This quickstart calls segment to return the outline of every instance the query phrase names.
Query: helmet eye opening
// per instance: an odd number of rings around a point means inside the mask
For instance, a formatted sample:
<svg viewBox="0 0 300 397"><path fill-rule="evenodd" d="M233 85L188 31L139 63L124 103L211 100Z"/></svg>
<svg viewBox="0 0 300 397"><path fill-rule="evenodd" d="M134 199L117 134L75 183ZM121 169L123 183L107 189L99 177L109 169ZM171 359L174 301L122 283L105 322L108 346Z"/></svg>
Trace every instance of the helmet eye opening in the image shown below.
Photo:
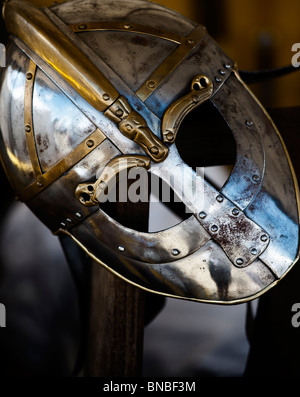
<svg viewBox="0 0 300 397"><path fill-rule="evenodd" d="M207 101L200 106L189 113L182 122L179 128L176 139L176 146L180 156L184 162L195 170L200 167L225 166L227 170L231 170L236 162L237 148L235 139L231 130L222 116L211 102ZM198 87L198 81L196 84Z"/></svg>

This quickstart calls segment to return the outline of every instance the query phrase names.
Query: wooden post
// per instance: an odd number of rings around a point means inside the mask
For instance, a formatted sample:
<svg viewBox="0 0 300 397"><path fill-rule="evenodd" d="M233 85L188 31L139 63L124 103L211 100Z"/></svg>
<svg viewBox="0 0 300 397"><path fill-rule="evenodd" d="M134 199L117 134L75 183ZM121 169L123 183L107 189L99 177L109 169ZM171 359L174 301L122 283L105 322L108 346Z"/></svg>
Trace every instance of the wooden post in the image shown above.
<svg viewBox="0 0 300 397"><path fill-rule="evenodd" d="M92 377L129 377L142 375L144 319L145 292L119 278L98 264L93 261L91 269L89 312L89 327L87 335L87 354L85 368L85 376ZM149 203L129 203L106 203L105 210L109 209L109 214L125 225L134 229L148 231L148 225Z"/></svg>

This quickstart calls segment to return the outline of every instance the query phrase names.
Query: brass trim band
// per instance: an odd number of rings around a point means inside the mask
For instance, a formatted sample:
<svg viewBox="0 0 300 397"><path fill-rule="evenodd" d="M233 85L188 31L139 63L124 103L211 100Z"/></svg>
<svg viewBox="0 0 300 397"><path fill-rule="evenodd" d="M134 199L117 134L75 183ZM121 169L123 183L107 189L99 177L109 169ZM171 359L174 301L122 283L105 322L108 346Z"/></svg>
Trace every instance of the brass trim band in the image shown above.
<svg viewBox="0 0 300 397"><path fill-rule="evenodd" d="M5 24L7 31L20 39L27 45L40 57L45 61L59 74L84 98L96 109L100 111L104 111L119 97L119 93L101 72L81 50L60 31L57 27L42 11L31 4L23 1L14 0L5 3L3 13Z"/></svg>
<svg viewBox="0 0 300 397"><path fill-rule="evenodd" d="M33 170L35 176L38 177L42 174L42 172L37 153L34 132L32 111L33 89L37 67L37 65L30 59L26 77L24 99L24 129L26 136L28 151Z"/></svg>
<svg viewBox="0 0 300 397"><path fill-rule="evenodd" d="M140 88L136 91L136 95L143 101L144 101L161 85L165 78L175 70L182 62L187 56L198 44L206 34L206 30L202 26L198 26L193 30L189 36L185 38L184 42L179 45L170 56L167 57L159 66L148 78Z"/></svg>
<svg viewBox="0 0 300 397"><path fill-rule="evenodd" d="M129 32L142 34L157 37L173 42L177 44L181 44L185 42L186 38L185 36L178 35L174 33L170 32L166 32L156 28L148 26L138 24L124 23L109 21L103 22L85 22L77 24L69 25L69 27L73 32L78 33L82 32L103 31L110 31Z"/></svg>
<svg viewBox="0 0 300 397"><path fill-rule="evenodd" d="M136 24L107 21L108 22L84 22L68 26L74 33L98 31L113 31L137 33L156 37L173 42L179 45L148 78L136 92L136 95L144 102L161 84L166 77L176 69L176 68L183 60L199 43L207 33L205 29L199 25L187 36L182 36L171 32L167 32L148 26Z"/></svg>
<svg viewBox="0 0 300 397"><path fill-rule="evenodd" d="M44 173L39 176L36 181L18 193L18 197L23 201L27 201L31 199L43 190L69 170L104 141L106 137L101 130L98 128L91 134L82 142L70 153L63 159L54 165L51 169Z"/></svg>

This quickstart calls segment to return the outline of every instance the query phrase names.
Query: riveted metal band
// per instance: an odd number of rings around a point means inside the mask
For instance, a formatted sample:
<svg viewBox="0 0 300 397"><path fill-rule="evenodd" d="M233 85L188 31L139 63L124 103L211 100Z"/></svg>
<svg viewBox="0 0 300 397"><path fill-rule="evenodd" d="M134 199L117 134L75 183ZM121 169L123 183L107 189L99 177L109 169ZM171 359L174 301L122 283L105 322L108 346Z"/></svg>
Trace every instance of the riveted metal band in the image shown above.
<svg viewBox="0 0 300 397"><path fill-rule="evenodd" d="M23 201L27 201L31 199L60 177L70 169L104 141L106 137L98 127L92 134L91 134L70 153L63 159L54 165L51 169L44 173L39 176L36 181L18 193L18 197Z"/></svg>
<svg viewBox="0 0 300 397"><path fill-rule="evenodd" d="M103 31L110 31L129 32L143 34L147 35L161 38L179 44L181 44L185 42L187 38L184 36L178 35L174 33L163 31L161 29L157 29L153 27L137 24L127 23L121 22L106 21L104 22L85 22L73 25L69 25L69 28L76 33L80 32Z"/></svg>
<svg viewBox="0 0 300 397"><path fill-rule="evenodd" d="M195 47L207 33L204 27L199 26L194 29L189 36L183 36L151 27L137 24L113 22L109 21L107 22L83 22L78 24L70 25L70 29L75 32L108 31L128 32L149 35L173 42L179 45L176 49L149 77L140 88L136 91L136 95L144 102L160 85L163 81L182 61Z"/></svg>
<svg viewBox="0 0 300 397"><path fill-rule="evenodd" d="M26 136L28 151L33 170L36 177L40 176L42 173L37 153L36 148L34 133L32 111L32 103L33 89L35 78L36 71L37 67L35 63L30 59L26 77L25 87L24 102L24 128Z"/></svg>
<svg viewBox="0 0 300 397"><path fill-rule="evenodd" d="M185 40L174 50L172 54L163 61L159 66L148 78L140 88L136 91L136 95L143 101L145 101L161 84L167 76L175 70L188 55L199 43L206 34L206 30L202 26L198 26L193 30L189 36L185 37Z"/></svg>

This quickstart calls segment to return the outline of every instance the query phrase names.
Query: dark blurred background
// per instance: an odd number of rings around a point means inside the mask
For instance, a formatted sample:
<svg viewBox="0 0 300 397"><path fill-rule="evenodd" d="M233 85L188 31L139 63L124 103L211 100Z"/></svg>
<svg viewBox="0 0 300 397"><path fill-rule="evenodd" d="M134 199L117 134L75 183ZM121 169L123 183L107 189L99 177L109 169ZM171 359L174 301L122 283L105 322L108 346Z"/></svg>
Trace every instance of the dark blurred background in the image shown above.
<svg viewBox="0 0 300 397"><path fill-rule="evenodd" d="M0 376L71 376L81 342L83 319L80 315L78 295L72 275L58 239L49 232L30 212L23 204L14 202L14 196L1 169L1 187L0 272L0 302L6 305L7 315L7 328L0 328ZM245 304L232 307L224 307L167 299L163 308L151 323L145 327L143 370L145 376L184 376L243 377L249 355L250 345L246 330L246 323L249 307ZM209 32L231 58L235 60L241 70L260 70L280 67L290 64L292 55L291 49L293 44L300 41L300 4L299 0L185 0L162 0L156 2L175 10L207 27ZM300 74L293 73L287 76L251 85L253 91L268 109L300 106ZM5 43L7 38L2 20L0 26L1 43ZM290 345L282 346L287 361L291 361ZM289 290L288 278L283 290L278 290L275 298ZM36 5L50 5L52 1L32 0ZM273 349L267 345L270 338L262 341L267 353ZM255 313L259 302L255 301L252 306ZM267 331L265 326L262 332L268 336L272 328ZM285 317L290 318L290 312L285 312ZM294 137L294 142L298 147L298 139ZM298 344L293 352L300 351ZM270 315L276 317L274 310ZM258 364L256 376L260 370ZM272 321L265 316L265 321ZM262 357L255 356L257 361ZM300 370L295 367L295 373Z"/></svg>

